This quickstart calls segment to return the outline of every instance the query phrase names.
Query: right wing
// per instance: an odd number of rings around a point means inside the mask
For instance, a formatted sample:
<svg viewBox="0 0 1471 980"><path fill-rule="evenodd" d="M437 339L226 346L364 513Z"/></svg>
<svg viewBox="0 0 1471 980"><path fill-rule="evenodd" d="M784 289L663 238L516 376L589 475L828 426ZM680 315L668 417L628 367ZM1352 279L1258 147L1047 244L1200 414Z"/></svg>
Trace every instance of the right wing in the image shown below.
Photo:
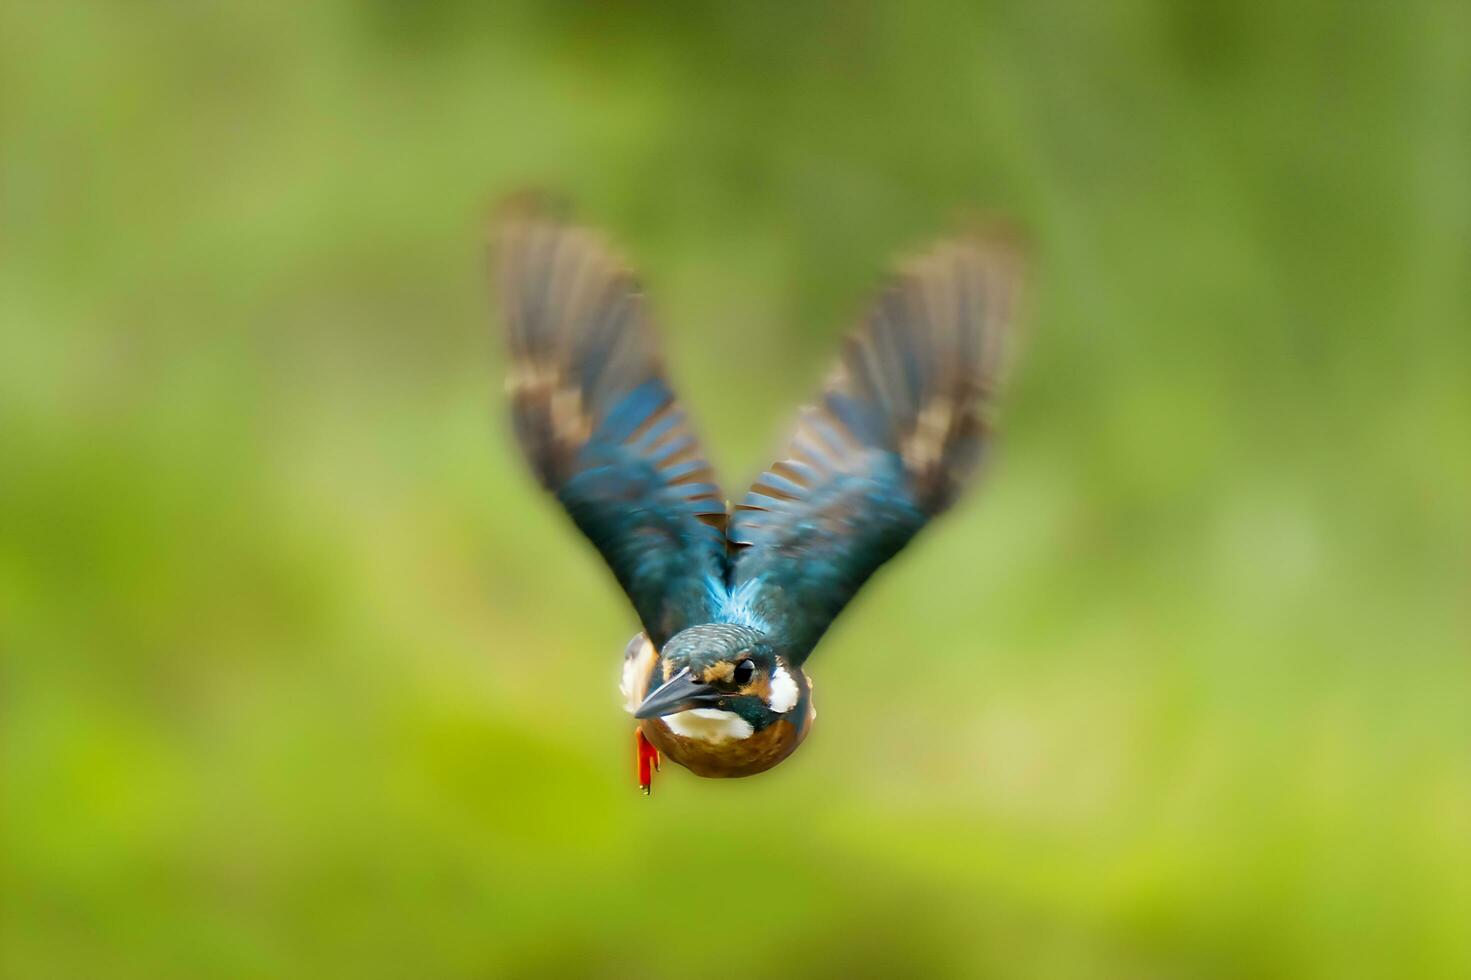
<svg viewBox="0 0 1471 980"><path fill-rule="evenodd" d="M729 536L737 549L732 576L732 604L762 622L795 663L801 664L832 621L875 570L899 551L929 520L951 505L974 471L989 438L992 403L1010 337L1020 264L1012 248L997 241L963 239L941 243L902 267L872 307L863 325L848 338L842 358L815 407L804 410L786 458L772 465L733 512Z"/></svg>
<svg viewBox="0 0 1471 980"><path fill-rule="evenodd" d="M510 216L497 229L498 284L512 364L508 385L516 434L531 468L600 552L633 604L647 633L658 648L684 627L712 621L725 596L727 511L724 498L664 374L642 292L630 271L595 232L534 215Z"/></svg>

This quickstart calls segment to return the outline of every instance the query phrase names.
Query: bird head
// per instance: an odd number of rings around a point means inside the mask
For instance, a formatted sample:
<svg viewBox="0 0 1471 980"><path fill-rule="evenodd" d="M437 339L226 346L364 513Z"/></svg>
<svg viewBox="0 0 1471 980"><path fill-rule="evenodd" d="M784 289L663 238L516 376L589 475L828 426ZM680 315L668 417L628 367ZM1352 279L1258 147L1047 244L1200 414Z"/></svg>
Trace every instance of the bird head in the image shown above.
<svg viewBox="0 0 1471 980"><path fill-rule="evenodd" d="M688 711L707 713L721 712L736 716L757 732L784 718L801 727L801 712L794 710L805 698L809 685L802 671L786 664L773 644L761 632L745 627L726 624L709 624L687 628L670 639L662 650L660 667L663 683L648 694L634 715L640 719L664 717Z"/></svg>

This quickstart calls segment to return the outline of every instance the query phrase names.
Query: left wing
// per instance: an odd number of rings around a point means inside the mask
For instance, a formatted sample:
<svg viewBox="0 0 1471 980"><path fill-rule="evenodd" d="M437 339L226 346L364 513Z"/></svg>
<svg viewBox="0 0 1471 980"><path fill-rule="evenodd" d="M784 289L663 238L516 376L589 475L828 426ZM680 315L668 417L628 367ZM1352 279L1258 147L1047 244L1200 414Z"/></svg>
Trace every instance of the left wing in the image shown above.
<svg viewBox="0 0 1471 980"><path fill-rule="evenodd" d="M650 639L659 647L684 627L712 621L726 591L725 500L664 374L642 292L632 274L595 233L532 214L505 219L498 231L498 278L511 359L509 383L515 432L534 472L600 552L634 605Z"/></svg>
<svg viewBox="0 0 1471 980"><path fill-rule="evenodd" d="M968 239L945 242L903 266L872 307L863 325L848 338L842 358L816 405L804 411L786 458L772 465L733 513L729 535L738 552L732 572L732 601L764 623L794 662L801 664L832 621L875 570L895 554L929 521L952 503L976 467L992 429L988 419L1009 336L1020 265L1013 250L1000 242Z"/></svg>

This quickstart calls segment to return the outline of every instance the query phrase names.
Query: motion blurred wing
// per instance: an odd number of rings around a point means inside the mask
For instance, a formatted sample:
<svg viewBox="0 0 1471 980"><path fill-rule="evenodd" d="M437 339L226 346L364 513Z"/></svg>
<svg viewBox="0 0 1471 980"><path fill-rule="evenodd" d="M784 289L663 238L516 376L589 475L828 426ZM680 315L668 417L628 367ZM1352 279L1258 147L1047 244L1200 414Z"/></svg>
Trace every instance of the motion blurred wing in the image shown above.
<svg viewBox="0 0 1471 980"><path fill-rule="evenodd" d="M726 591L726 507L711 470L664 375L642 293L632 274L594 232L536 216L510 218L500 223L497 247L499 293L507 329L511 364L508 382L516 435L533 470L600 552L630 598L650 638L659 646L685 626L709 622Z"/></svg>
<svg viewBox="0 0 1471 980"><path fill-rule="evenodd" d="M847 339L843 355L816 405L804 411L786 456L763 475L733 513L729 538L738 549L732 575L732 600L767 625L798 663L806 657L828 626L872 573L955 499L979 463L991 430L989 415L1010 335L1020 267L1013 250L995 241L959 240L940 243L921 257L904 264L870 310L864 323Z"/></svg>

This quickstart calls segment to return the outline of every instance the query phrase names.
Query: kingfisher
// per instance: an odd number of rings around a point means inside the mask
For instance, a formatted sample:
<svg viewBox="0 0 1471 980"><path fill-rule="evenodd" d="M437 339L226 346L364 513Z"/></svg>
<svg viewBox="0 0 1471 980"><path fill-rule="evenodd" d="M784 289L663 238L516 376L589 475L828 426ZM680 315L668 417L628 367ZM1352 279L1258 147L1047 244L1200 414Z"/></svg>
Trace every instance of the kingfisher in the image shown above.
<svg viewBox="0 0 1471 980"><path fill-rule="evenodd" d="M769 770L792 754L813 729L816 714L806 662L826 630L872 574L954 501L973 477L993 435L996 394L1012 342L1022 265L1007 233L979 232L942 239L898 262L856 326L814 404L801 411L788 447L734 507L726 499L664 369L646 296L638 277L604 235L539 208L521 206L495 221L491 262L509 350L508 390L514 431L530 468L605 560L643 626L624 649L621 694L635 721L635 773L645 795L663 756L704 777L742 777Z"/></svg>

